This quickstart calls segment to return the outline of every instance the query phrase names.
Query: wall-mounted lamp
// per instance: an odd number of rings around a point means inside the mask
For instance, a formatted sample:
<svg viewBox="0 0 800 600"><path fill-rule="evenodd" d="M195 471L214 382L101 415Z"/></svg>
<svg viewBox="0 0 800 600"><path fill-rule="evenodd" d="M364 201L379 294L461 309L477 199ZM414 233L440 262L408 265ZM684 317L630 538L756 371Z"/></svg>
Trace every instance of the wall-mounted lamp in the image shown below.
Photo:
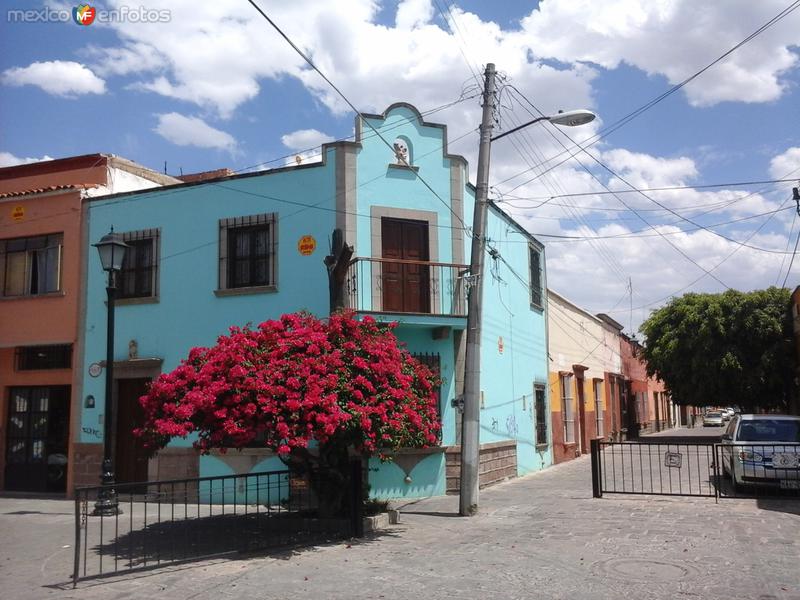
<svg viewBox="0 0 800 600"><path fill-rule="evenodd" d="M85 408L95 408L95 399L93 395L87 395L85 399L85 403L84 404Z"/></svg>

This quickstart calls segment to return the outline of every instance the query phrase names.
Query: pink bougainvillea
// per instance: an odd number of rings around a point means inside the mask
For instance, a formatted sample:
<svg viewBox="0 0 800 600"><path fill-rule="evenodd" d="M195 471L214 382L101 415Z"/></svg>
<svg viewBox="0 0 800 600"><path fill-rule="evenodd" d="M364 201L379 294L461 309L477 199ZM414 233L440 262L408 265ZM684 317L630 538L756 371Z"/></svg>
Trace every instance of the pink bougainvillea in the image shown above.
<svg viewBox="0 0 800 600"><path fill-rule="evenodd" d="M284 455L303 454L313 440L320 447L351 448L364 456L405 447L423 447L438 444L440 427L437 409L436 377L399 345L390 327L367 317L357 321L351 313L338 313L323 321L307 313L295 313L262 323L256 328L231 328L229 335L219 337L214 347L192 349L188 357L173 372L161 375L140 400L145 412L145 425L136 432L153 452L163 447L173 438L197 434L196 446L205 453L213 448L238 448L256 443Z"/></svg>

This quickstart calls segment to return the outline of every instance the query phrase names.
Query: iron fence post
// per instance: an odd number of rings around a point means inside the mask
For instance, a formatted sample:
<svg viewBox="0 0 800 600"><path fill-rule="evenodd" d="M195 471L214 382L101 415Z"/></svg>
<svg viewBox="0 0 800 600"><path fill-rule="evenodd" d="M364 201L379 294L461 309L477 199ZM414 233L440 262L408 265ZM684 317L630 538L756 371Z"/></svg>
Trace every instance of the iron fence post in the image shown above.
<svg viewBox="0 0 800 600"><path fill-rule="evenodd" d="M596 439L590 439L591 461L592 481L593 497L598 498L602 498L602 494L600 470L600 440Z"/></svg>
<svg viewBox="0 0 800 600"><path fill-rule="evenodd" d="M76 587L79 576L80 560L80 548L81 550L80 537L81 518L80 509L80 492L76 490L75 493L75 529L74 552L73 585L74 590Z"/></svg>

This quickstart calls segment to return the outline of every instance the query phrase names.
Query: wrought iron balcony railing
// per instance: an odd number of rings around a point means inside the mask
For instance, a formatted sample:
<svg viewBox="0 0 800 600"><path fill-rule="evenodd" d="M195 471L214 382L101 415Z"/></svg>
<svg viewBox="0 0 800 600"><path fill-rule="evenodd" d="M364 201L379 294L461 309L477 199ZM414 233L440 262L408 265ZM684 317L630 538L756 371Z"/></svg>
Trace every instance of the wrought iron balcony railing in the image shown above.
<svg viewBox="0 0 800 600"><path fill-rule="evenodd" d="M454 316L466 316L466 275L469 269L467 265L410 260L359 257L352 260L347 274L346 291L349 308L359 311L368 311L393 313Z"/></svg>

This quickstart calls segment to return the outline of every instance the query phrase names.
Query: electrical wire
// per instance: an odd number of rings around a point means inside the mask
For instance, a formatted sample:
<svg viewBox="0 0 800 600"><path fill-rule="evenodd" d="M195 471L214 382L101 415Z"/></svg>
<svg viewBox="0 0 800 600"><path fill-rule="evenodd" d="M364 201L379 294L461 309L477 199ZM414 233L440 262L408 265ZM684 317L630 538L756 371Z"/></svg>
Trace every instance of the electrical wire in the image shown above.
<svg viewBox="0 0 800 600"><path fill-rule="evenodd" d="M698 71L610 125L583 141L580 145L587 147L594 145L682 88L741 47L787 16L800 6L800 0L796 0L748 36ZM526 173L532 169L526 169L499 182L495 185L501 185ZM543 173L520 184L505 192L508 193L540 177ZM554 169L570 159L569 157L547 168L547 172ZM564 155L568 151L564 150L546 161L550 162Z"/></svg>
<svg viewBox="0 0 800 600"><path fill-rule="evenodd" d="M247 0L258 12L314 71L332 88L357 115L362 114L349 99L344 94L315 64L260 7L255 0ZM463 229L470 237L474 237L474 234L461 217L452 208L431 186L417 171L412 169L412 172L419 181L446 207L453 217L461 223ZM387 148L394 152L394 148L372 124L368 119L362 117L362 122L366 124L379 138Z"/></svg>

